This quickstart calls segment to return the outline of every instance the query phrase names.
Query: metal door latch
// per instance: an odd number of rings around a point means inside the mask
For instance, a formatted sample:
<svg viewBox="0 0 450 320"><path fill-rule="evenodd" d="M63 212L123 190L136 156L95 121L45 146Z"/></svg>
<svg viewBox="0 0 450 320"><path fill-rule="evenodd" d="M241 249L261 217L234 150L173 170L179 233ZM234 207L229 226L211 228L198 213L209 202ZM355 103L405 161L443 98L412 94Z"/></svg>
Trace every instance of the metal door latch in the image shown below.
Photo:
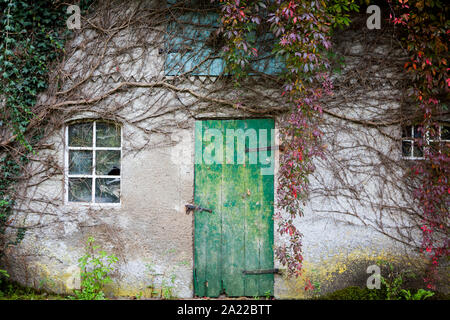
<svg viewBox="0 0 450 320"><path fill-rule="evenodd" d="M276 268L274 269L256 270L244 270L243 273L245 275L251 275L268 274L281 274L281 273L280 269Z"/></svg>
<svg viewBox="0 0 450 320"><path fill-rule="evenodd" d="M192 211L192 212L197 211L203 211L207 212L212 213L212 210L210 209L204 208L194 205L190 204L186 204L185 206L187 214Z"/></svg>

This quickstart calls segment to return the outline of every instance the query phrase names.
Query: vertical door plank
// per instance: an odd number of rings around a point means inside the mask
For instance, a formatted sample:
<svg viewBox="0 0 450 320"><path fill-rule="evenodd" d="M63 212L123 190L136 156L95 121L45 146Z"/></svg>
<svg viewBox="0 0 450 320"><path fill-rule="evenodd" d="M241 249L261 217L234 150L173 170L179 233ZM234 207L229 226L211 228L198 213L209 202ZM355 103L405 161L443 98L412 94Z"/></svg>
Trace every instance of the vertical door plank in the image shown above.
<svg viewBox="0 0 450 320"><path fill-rule="evenodd" d="M204 207L212 209L213 213L205 212L199 213L205 215L208 227L207 233L206 248L208 255L206 269L207 269L206 276L207 286L206 290L209 297L218 297L221 291L221 252L222 246L221 242L222 234L221 216L222 212L222 204L221 187L223 184L222 170L223 152L223 130L221 121L209 120L205 122L207 128L216 130L214 137L217 141L210 140L215 146L214 151L212 154L217 161L212 164L205 166L208 170L207 176L209 180L204 183L209 186L206 191L208 200ZM204 147L207 148L207 143Z"/></svg>
<svg viewBox="0 0 450 320"><path fill-rule="evenodd" d="M245 183L245 169L242 165L238 164L238 152L244 152L242 144L238 145L238 139L229 139L224 143L228 145L228 151L232 152L223 168L224 183L222 187L223 207L222 223L223 229L223 284L225 291L228 296L244 296L244 276L242 272L245 265L245 222L243 218L245 210L245 203L243 198L246 192ZM226 129L237 130L238 121L234 120L223 121L225 135L229 138L231 136L226 134Z"/></svg>
<svg viewBox="0 0 450 320"><path fill-rule="evenodd" d="M249 150L246 154L246 173L245 177L246 183L246 195L245 202L246 206L245 215L245 223L246 227L245 234L245 255L246 259L245 264L245 270L260 270L260 252L259 243L262 235L260 230L261 226L261 205L260 201L262 189L260 185L260 173L256 148L258 148L258 136L260 120L246 120L244 121L248 135L245 142L246 146ZM245 276L245 296L259 296L259 287L258 282L261 275L254 275L250 274Z"/></svg>
<svg viewBox="0 0 450 320"><path fill-rule="evenodd" d="M201 207L212 209L212 213L201 211L195 211L195 236L194 240L195 262L195 291L197 296L208 296L215 297L219 295L221 290L220 271L221 241L221 229L220 220L222 172L222 165L219 163L205 164L204 157L202 161L195 165L195 194L194 198L195 204ZM206 139L207 134L206 129L221 124L213 121L209 122L210 121L201 123L204 138L202 146L202 153L205 157L205 148L211 147L212 139ZM199 133L199 127L196 132Z"/></svg>
<svg viewBox="0 0 450 320"><path fill-rule="evenodd" d="M207 229L206 218L204 215L199 215L195 212L193 212L194 218L194 292L196 296L206 296L205 284L206 280L206 265L207 261L206 240ZM202 160L203 156L203 151L204 149L202 144L203 134L202 136L203 126L202 121L196 121L195 126L195 150L194 179L194 203L199 204L201 203L204 196L205 183L207 182L207 175L206 177L207 170L203 170Z"/></svg>
<svg viewBox="0 0 450 320"><path fill-rule="evenodd" d="M273 219L274 201L274 155L275 151L273 149L268 151L264 150L259 151L258 158L260 164L260 168L264 168L264 174L259 174L260 184L262 188L260 195L261 211L261 223L260 230L261 234L260 243L260 269L274 269L274 257L273 253L274 237L274 223ZM273 296L274 280L274 274L263 274L259 276L259 295L265 295L268 291ZM265 119L261 128L266 128L267 138L267 145L270 146L276 144L272 140L272 136L274 133L270 130L274 128L274 121L271 119ZM271 161L272 167L268 164L263 164L267 161ZM259 136L259 141L262 141L261 136Z"/></svg>

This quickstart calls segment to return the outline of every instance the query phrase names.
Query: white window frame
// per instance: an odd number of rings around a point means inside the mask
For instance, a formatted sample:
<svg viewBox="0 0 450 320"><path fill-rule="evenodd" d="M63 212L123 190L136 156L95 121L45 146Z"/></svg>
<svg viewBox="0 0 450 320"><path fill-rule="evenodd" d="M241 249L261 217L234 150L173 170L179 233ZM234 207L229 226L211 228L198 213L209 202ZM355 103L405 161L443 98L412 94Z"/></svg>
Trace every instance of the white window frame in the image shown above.
<svg viewBox="0 0 450 320"><path fill-rule="evenodd" d="M427 139L427 144L434 143L438 143L440 144L444 142L445 143L450 143L450 140L446 139L442 139L442 128L446 125L440 124L439 125L438 131L439 129L438 136L437 134L438 139ZM442 153L442 149L440 147L439 149L439 153Z"/></svg>
<svg viewBox="0 0 450 320"><path fill-rule="evenodd" d="M120 206L122 201L122 157L122 145L123 129L121 125L112 121L100 119L94 120L82 120L70 122L65 125L65 146L64 167L65 177L64 181L65 189L64 201L66 205L98 206ZM120 150L120 176L102 175L96 175L96 150ZM114 178L119 179L119 189L120 191L119 202L113 203L95 202L95 193L96 179L98 178ZM120 127L120 147L96 147L96 122L103 122L112 123ZM92 147L69 147L69 127L74 124L81 123L86 123L91 121L93 124L92 131L93 129L93 135ZM69 174L69 150L92 151L92 174ZM69 178L92 178L91 195L91 202L85 202L69 201Z"/></svg>
<svg viewBox="0 0 450 320"><path fill-rule="evenodd" d="M415 140L414 135L414 128L415 128L420 125L413 124L411 125L405 125L407 126L411 126L411 138L401 138L401 153L402 159L407 160L424 160L425 158L424 156L420 157L416 157L412 155L414 155ZM425 145L422 146L423 150L423 154L424 154L426 150L430 145L430 143L437 142L435 143L450 142L450 140L445 140L441 138L442 130L443 124L439 124L437 136L437 139L430 139L428 133L429 132L426 132L425 137ZM411 147L410 156L407 156L403 155L403 143L404 141L409 142L411 143ZM404 127L402 125L402 132ZM441 152L441 150L438 151Z"/></svg>
<svg viewBox="0 0 450 320"><path fill-rule="evenodd" d="M415 143L414 133L414 129L419 125L412 124L410 125L402 126L401 130L403 135L403 131L404 127L406 127L411 126L410 137L411 138L401 138L401 155L403 159L408 160L424 160L424 157L415 157L414 154L414 149L416 142ZM403 142L407 142L411 143L410 155L408 156L403 155ZM422 150L423 154L424 150ZM421 147L424 148L424 146Z"/></svg>

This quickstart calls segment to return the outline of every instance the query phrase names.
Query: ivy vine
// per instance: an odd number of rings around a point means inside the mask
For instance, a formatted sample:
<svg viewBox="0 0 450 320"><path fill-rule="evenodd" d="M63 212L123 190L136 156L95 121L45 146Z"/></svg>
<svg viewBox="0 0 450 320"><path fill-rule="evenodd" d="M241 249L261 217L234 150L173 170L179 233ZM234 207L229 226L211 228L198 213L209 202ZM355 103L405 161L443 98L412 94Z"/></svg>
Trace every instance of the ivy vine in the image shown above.
<svg viewBox="0 0 450 320"><path fill-rule="evenodd" d="M0 103L2 110L0 118L0 126L2 130L2 140L0 144L0 236L4 234L6 229L11 223L11 216L15 201L11 196L12 192L23 173L22 167L29 162L29 156L34 152L33 144L40 139L39 130L35 130L32 136L26 134L31 128L32 124L31 120L36 116L32 111L36 103L38 94L48 87L48 74L53 62L57 60L64 51L65 40L73 33L66 27L67 7L62 1L36 0L28 1L0 0L0 28L1 32L0 53ZM10 241L2 245L18 244L24 236L25 229L19 227L15 241ZM91 1L80 1L79 5L85 11L89 6ZM0 255L4 254L2 249Z"/></svg>

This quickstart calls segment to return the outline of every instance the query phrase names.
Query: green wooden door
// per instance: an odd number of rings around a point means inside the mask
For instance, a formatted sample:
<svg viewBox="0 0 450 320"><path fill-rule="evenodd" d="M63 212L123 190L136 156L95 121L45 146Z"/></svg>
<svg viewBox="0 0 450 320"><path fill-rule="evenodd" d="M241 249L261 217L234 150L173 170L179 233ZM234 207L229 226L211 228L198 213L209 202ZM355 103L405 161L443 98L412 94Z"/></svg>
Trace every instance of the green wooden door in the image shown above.
<svg viewBox="0 0 450 320"><path fill-rule="evenodd" d="M270 119L249 119L247 120L209 120L196 122L195 159L195 204L200 207L211 209L212 213L205 211L195 211L194 259L194 289L197 296L216 297L221 294L232 296L263 296L269 291L273 294L274 274L266 272L273 269L273 213L274 187L273 164L274 152L270 147L273 143L274 120ZM255 273L247 275L244 271Z"/></svg>

